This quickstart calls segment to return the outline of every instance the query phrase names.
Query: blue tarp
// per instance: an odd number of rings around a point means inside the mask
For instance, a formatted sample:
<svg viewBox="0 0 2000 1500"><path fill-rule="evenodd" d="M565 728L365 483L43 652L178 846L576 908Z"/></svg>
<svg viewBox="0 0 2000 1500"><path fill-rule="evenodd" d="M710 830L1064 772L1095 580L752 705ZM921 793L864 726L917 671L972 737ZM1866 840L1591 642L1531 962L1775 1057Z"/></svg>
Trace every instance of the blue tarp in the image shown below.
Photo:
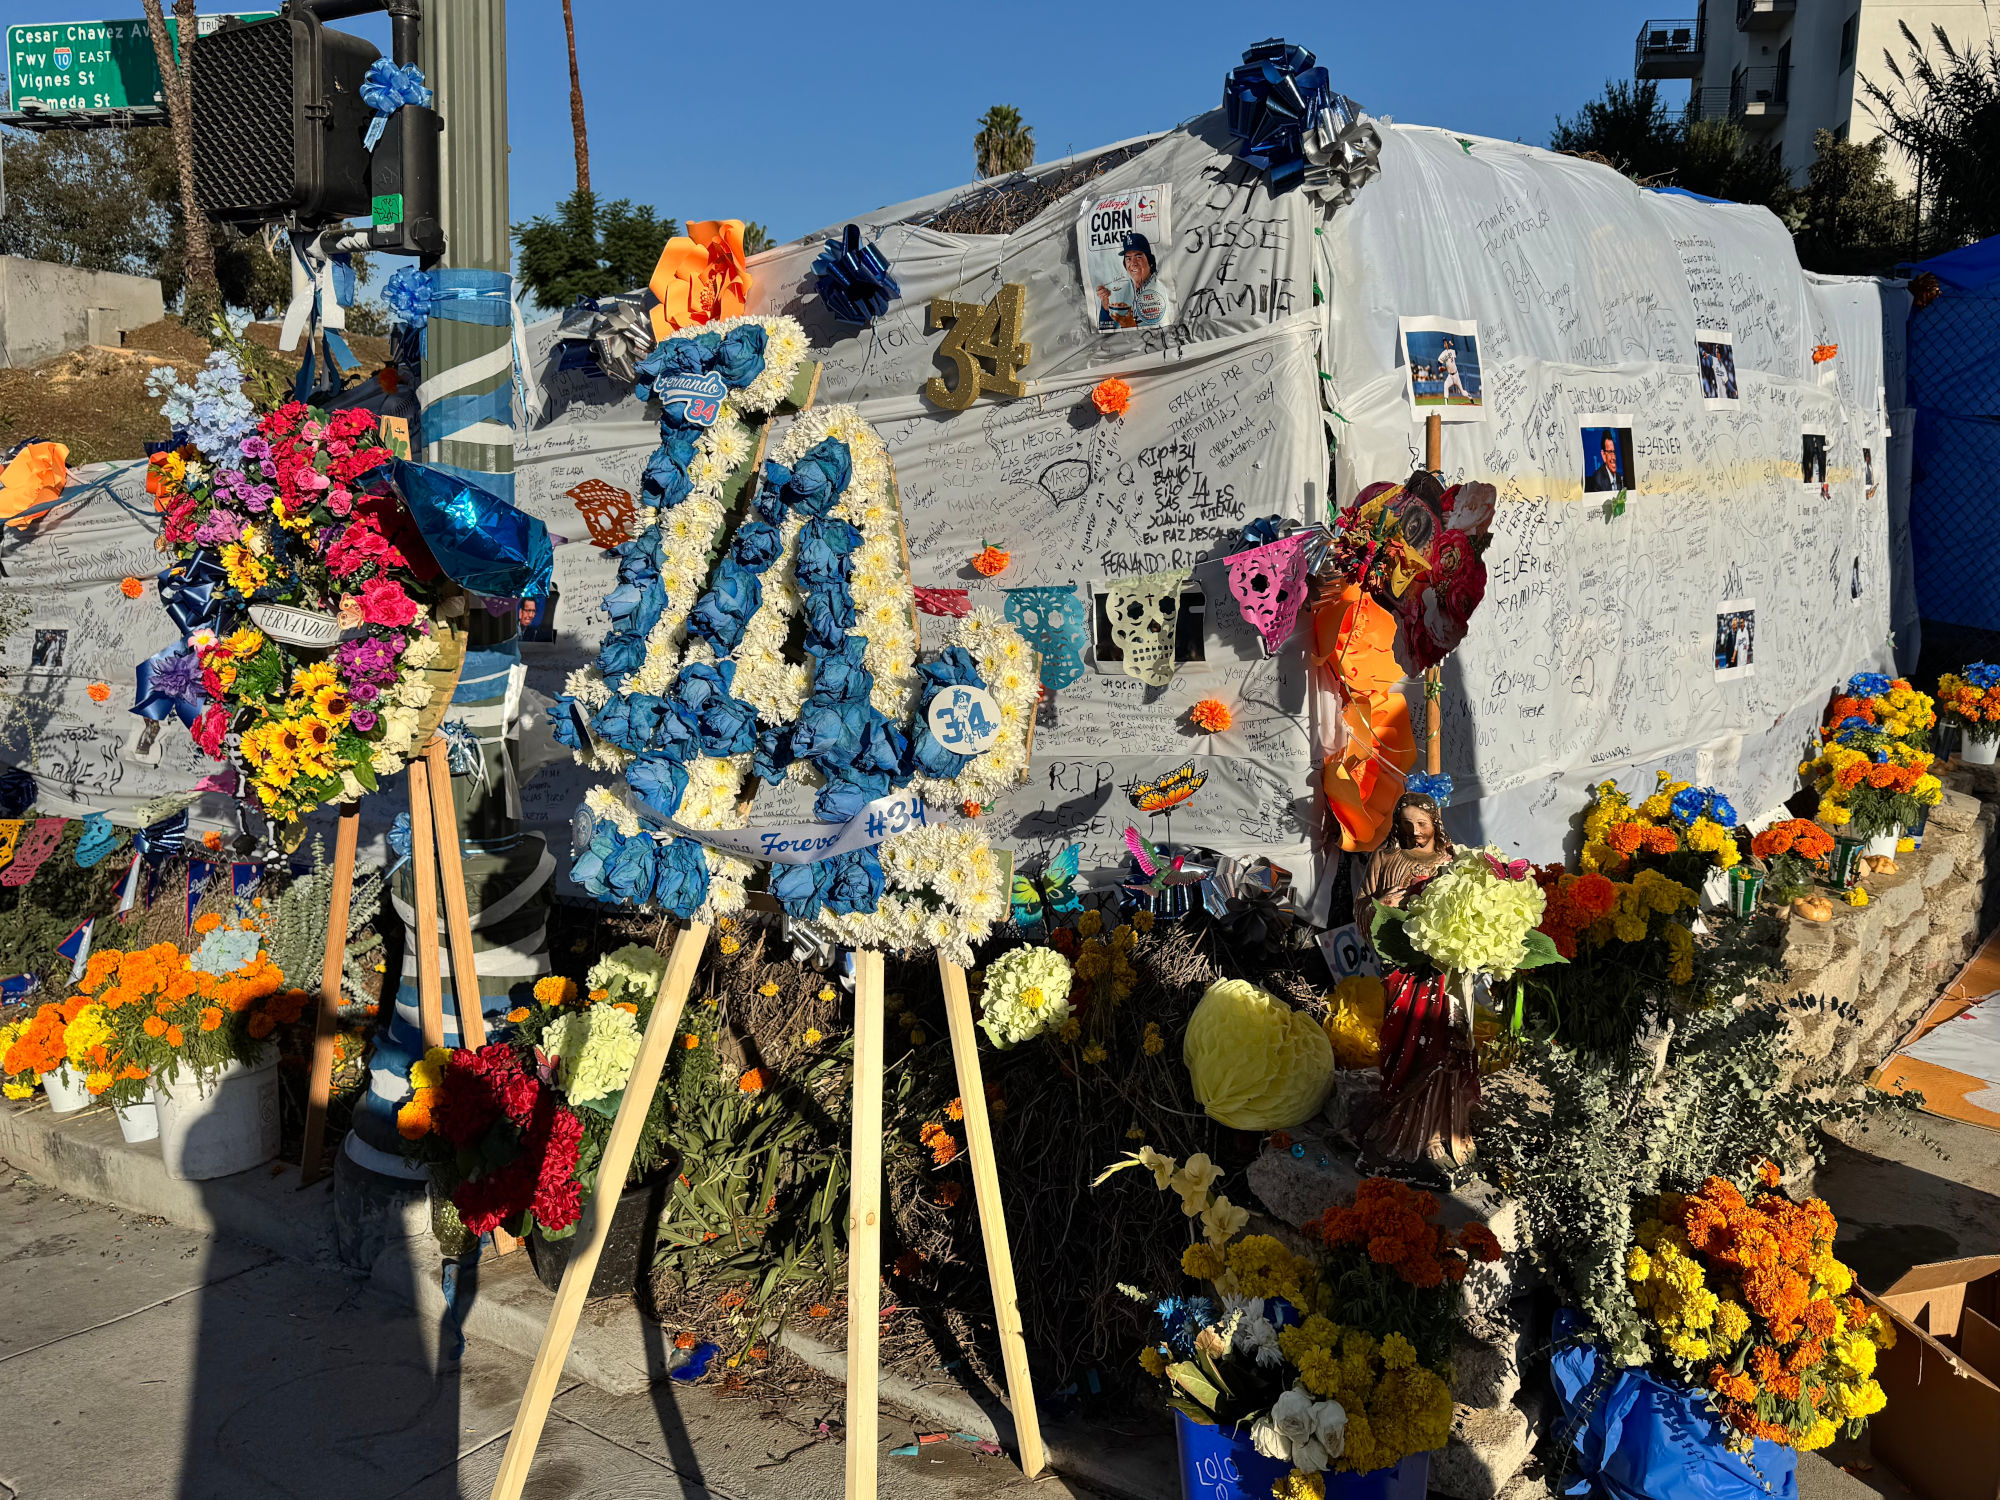
<svg viewBox="0 0 2000 1500"><path fill-rule="evenodd" d="M1913 271L1934 273L1943 285L1941 295L1926 307L1911 308L1908 339L1909 404L1915 409L1911 496L1911 529L1919 610L1925 619L2000 632L2000 503L1996 503L1993 479L2000 461L2000 329L2000 236L1923 261Z"/></svg>

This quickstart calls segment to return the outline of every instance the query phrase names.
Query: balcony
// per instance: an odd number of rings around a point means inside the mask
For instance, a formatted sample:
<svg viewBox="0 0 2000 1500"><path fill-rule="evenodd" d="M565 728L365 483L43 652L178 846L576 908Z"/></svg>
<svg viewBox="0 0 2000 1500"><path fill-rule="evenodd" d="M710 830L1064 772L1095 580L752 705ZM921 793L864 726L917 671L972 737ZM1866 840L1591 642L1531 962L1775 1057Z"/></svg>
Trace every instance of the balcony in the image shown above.
<svg viewBox="0 0 2000 1500"><path fill-rule="evenodd" d="M1781 121L1787 112L1789 73L1787 68L1767 67L1740 71L1727 87L1696 87L1691 94L1691 111L1697 119L1727 119L1752 128Z"/></svg>
<svg viewBox="0 0 2000 1500"><path fill-rule="evenodd" d="M1635 48L1635 79L1693 79L1700 75L1703 63L1703 39L1699 20L1648 20L1639 30Z"/></svg>
<svg viewBox="0 0 2000 1500"><path fill-rule="evenodd" d="M1751 32L1766 32L1779 30L1790 24L1795 15L1797 0L1737 0L1737 25L1739 30Z"/></svg>

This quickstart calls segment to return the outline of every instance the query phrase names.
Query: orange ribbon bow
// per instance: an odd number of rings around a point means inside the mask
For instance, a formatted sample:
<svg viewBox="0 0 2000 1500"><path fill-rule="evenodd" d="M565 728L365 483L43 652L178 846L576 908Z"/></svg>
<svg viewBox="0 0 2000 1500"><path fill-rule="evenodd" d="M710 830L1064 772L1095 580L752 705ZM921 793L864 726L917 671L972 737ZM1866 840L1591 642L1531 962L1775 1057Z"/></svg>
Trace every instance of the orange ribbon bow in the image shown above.
<svg viewBox="0 0 2000 1500"><path fill-rule="evenodd" d="M665 340L676 330L744 314L750 284L744 252L743 220L692 222L686 236L676 236L666 243L649 285L659 304L650 310L655 340Z"/></svg>
<svg viewBox="0 0 2000 1500"><path fill-rule="evenodd" d="M59 499L67 482L68 447L58 442L45 441L30 444L23 448L0 474L0 516L7 526L22 526L43 513Z"/></svg>

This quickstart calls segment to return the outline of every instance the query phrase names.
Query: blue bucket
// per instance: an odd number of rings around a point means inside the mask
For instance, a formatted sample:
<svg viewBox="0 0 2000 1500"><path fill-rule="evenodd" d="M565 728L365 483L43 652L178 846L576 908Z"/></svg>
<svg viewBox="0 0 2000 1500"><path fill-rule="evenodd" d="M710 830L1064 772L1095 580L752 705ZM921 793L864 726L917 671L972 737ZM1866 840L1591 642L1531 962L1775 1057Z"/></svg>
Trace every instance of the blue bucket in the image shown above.
<svg viewBox="0 0 2000 1500"><path fill-rule="evenodd" d="M1271 1500L1273 1486L1291 1472L1292 1465L1256 1453L1246 1428L1229 1429L1195 1422L1175 1407L1175 1424L1183 1500ZM1393 1467L1364 1474L1331 1471L1324 1476L1327 1500L1423 1500L1427 1492L1428 1454L1414 1454Z"/></svg>

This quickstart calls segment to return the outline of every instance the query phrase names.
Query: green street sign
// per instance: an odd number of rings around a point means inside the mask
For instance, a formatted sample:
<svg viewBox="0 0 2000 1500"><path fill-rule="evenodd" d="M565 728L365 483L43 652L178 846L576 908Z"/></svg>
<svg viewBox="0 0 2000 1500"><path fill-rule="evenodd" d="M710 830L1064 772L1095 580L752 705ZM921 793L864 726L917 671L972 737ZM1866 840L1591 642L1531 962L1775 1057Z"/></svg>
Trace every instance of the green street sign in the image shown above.
<svg viewBox="0 0 2000 1500"><path fill-rule="evenodd" d="M102 111L164 106L160 75L147 21L140 19L12 25L7 30L8 72L12 109L19 110L32 103L51 111ZM198 34L206 36L230 16L198 16ZM276 12L236 13L244 21L267 19ZM178 56L178 26L171 16L166 22Z"/></svg>

